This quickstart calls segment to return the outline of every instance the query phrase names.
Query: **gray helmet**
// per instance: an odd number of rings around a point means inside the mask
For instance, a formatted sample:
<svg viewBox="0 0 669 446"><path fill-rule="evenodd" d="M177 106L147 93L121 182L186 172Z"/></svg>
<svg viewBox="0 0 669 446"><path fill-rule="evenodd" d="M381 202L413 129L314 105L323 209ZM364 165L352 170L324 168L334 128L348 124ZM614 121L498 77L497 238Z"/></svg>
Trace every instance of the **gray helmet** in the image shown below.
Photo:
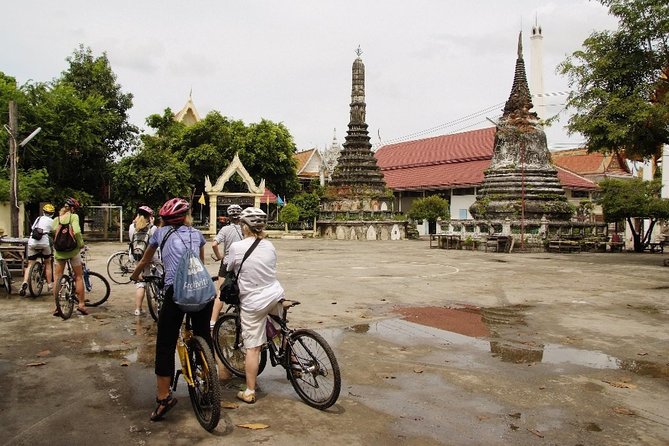
<svg viewBox="0 0 669 446"><path fill-rule="evenodd" d="M242 207L236 204L233 204L227 207L227 215L232 218L239 218L242 211Z"/></svg>
<svg viewBox="0 0 669 446"><path fill-rule="evenodd" d="M267 216L264 211L258 208L250 207L245 209L240 213L241 222L247 225L252 231L257 233L262 231L265 228L267 220Z"/></svg>

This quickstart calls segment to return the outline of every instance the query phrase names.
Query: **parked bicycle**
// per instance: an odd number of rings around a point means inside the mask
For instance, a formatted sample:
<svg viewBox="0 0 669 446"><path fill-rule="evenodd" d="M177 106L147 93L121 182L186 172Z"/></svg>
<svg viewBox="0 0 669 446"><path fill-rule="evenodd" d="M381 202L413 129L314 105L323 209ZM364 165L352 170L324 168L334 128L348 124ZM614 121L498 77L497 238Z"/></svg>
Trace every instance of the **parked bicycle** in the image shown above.
<svg viewBox="0 0 669 446"><path fill-rule="evenodd" d="M199 424L206 430L211 432L218 425L220 418L220 406L221 390L215 361L211 350L204 338L193 334L190 317L187 313L177 344L177 350L181 365L181 369L176 371L172 381L172 390L176 391L179 375L182 375L188 386L188 391L192 406Z"/></svg>
<svg viewBox="0 0 669 446"><path fill-rule="evenodd" d="M37 297L41 295L45 284L46 284L46 276L47 268L45 262L45 256L39 253L31 267L29 272L28 289L31 297ZM51 262L52 276L53 278L53 262ZM52 258L52 255L47 256Z"/></svg>
<svg viewBox="0 0 669 446"><path fill-rule="evenodd" d="M332 349L322 336L310 329L292 329L288 327L287 312L291 308L301 303L297 301L284 300L282 303L283 309L281 317L271 314L267 315L279 326L278 331L267 318L267 341L261 350L259 369L259 375L265 366L268 353L272 367L279 365L285 369L288 378L299 397L308 405L321 410L327 409L337 401L341 387L341 376L337 360ZM213 339L215 351L225 366L236 376L244 377L244 350L241 337L240 309L230 305L227 312L219 317L213 329Z"/></svg>
<svg viewBox="0 0 669 446"><path fill-rule="evenodd" d="M145 283L145 296L149 312L156 323L162 306L164 297L163 278L164 273L162 264L153 263L150 267L150 274L142 276L142 279Z"/></svg>
<svg viewBox="0 0 669 446"><path fill-rule="evenodd" d="M88 248L84 247L81 251L85 297L85 305L90 307L99 305L105 302L109 297L111 289L108 281L101 274L89 270L86 264L86 260ZM56 307L59 314L63 319L69 319L79 301L76 295L75 278L71 263L68 259L66 263L66 270L57 285L56 302Z"/></svg>
<svg viewBox="0 0 669 446"><path fill-rule="evenodd" d="M131 281L130 277L134 271L136 263L133 256L130 254L129 249L125 249L112 254L107 261L107 275L112 281L118 284L127 284Z"/></svg>
<svg viewBox="0 0 669 446"><path fill-rule="evenodd" d="M11 291L12 277L7 262L3 257L0 250L0 272L2 285L5 289L8 295L10 295Z"/></svg>

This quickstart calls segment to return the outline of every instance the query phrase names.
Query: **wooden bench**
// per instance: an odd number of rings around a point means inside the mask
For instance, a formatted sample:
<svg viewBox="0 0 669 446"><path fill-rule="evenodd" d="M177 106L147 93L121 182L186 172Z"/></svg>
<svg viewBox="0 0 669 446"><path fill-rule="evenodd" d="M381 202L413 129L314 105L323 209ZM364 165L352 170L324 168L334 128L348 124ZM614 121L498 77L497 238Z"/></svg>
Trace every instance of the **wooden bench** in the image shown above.
<svg viewBox="0 0 669 446"><path fill-rule="evenodd" d="M430 234L430 248L453 249L461 249L462 245L460 235L452 234Z"/></svg>
<svg viewBox="0 0 669 446"><path fill-rule="evenodd" d="M581 246L579 242L572 240L566 240L559 239L555 240L550 240L548 246L548 252L566 253L581 252Z"/></svg>
<svg viewBox="0 0 669 446"><path fill-rule="evenodd" d="M644 250L646 250L650 252L651 253L661 253L661 255L664 251L664 246L666 242L662 241L663 242L659 242L649 243L645 246Z"/></svg>
<svg viewBox="0 0 669 446"><path fill-rule="evenodd" d="M486 240L485 249L486 253L489 249L494 252L504 252L506 253L510 252L513 245L513 237L504 235L489 235Z"/></svg>
<svg viewBox="0 0 669 446"><path fill-rule="evenodd" d="M23 270L26 263L27 249L27 239L3 237L0 240L0 252L3 258L7 263L9 269L13 272L17 271L23 274Z"/></svg>

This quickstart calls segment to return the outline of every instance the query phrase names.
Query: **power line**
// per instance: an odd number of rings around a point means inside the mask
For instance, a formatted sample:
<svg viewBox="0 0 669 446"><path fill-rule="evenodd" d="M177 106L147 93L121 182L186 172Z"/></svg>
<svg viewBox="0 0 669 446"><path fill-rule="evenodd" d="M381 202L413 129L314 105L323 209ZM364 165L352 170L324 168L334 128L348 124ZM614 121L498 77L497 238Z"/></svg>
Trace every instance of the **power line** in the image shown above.
<svg viewBox="0 0 669 446"><path fill-rule="evenodd" d="M419 139L428 135L463 123L464 122L484 116L490 112L504 105L507 101L503 101L487 107L483 109L453 120L422 130L384 141L379 138L378 146L393 144L415 139ZM569 95L570 91L559 91L555 92L548 92L531 96L535 98L561 96ZM554 116L561 114L565 109L566 104L561 103L555 104L541 104L545 107L554 107L558 106L562 107ZM468 125L457 130L448 133L456 133L464 129L470 128L485 121L481 121L474 124Z"/></svg>

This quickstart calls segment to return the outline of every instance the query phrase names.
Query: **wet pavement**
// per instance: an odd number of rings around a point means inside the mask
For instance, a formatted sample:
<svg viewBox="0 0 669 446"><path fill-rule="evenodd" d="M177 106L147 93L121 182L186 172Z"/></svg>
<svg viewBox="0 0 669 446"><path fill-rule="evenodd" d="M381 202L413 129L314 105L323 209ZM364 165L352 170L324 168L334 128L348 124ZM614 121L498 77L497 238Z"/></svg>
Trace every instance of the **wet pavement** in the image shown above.
<svg viewBox="0 0 669 446"><path fill-rule="evenodd" d="M197 425L183 381L176 390L179 403L163 422L151 423L147 417L155 405L153 365L155 326L150 316L132 316L134 285L113 285L111 299L88 316L75 316L66 322L51 316L51 298L26 299L0 291L0 328L4 334L0 342L0 444L100 444L252 444L285 445L324 442L335 445L664 445L669 444L669 273L660 254L505 254L429 249L427 241L375 242L303 240L273 240L279 253L279 275L289 297L303 302L290 315L291 326L314 328L332 344L342 371L342 393L336 405L324 412L311 408L300 401L281 370L268 367L259 378L260 391L256 405L236 404L234 396L242 381L238 379L225 383L221 424L211 435ZM92 243L90 268L104 274L106 257L123 246L118 243ZM269 427L256 430L238 427L246 423L262 423ZM212 273L218 268L211 260L207 266Z"/></svg>

